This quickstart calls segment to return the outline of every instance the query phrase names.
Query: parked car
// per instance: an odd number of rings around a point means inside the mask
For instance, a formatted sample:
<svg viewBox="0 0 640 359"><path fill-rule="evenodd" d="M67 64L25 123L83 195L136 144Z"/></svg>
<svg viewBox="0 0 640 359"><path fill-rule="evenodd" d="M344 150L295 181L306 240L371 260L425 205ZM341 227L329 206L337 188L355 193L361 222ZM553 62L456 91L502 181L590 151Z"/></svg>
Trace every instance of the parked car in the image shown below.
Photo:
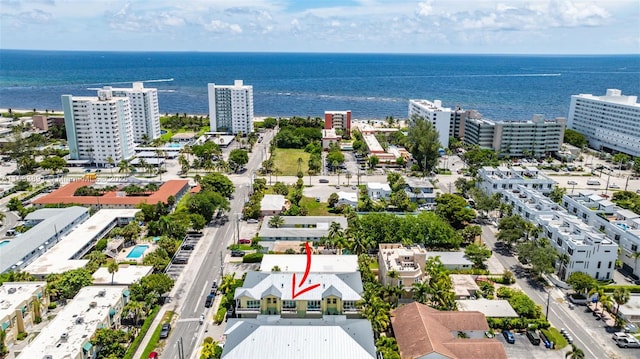
<svg viewBox="0 0 640 359"><path fill-rule="evenodd" d="M640 343L637 339L630 337L626 337L628 338L622 338L616 341L617 346L624 348L640 348Z"/></svg>
<svg viewBox="0 0 640 359"><path fill-rule="evenodd" d="M587 183L587 185L600 185L600 182L596 180L588 180Z"/></svg>
<svg viewBox="0 0 640 359"><path fill-rule="evenodd" d="M248 218L247 223L258 223L258 220L256 219L249 219Z"/></svg>
<svg viewBox="0 0 640 359"><path fill-rule="evenodd" d="M502 333L507 343L514 344L515 342L515 338L512 332L508 330L503 330Z"/></svg>
<svg viewBox="0 0 640 359"><path fill-rule="evenodd" d="M194 249L194 245L192 244L184 244L182 247L183 250L192 250Z"/></svg>
<svg viewBox="0 0 640 359"><path fill-rule="evenodd" d="M566 183L569 185L575 185L579 184L575 181L571 180Z"/></svg>
<svg viewBox="0 0 640 359"><path fill-rule="evenodd" d="M532 330L528 330L526 333L526 335L530 342L534 345L539 345L541 341L536 331Z"/></svg>
<svg viewBox="0 0 640 359"><path fill-rule="evenodd" d="M206 308L210 308L213 304L213 299L214 301L215 295L213 294L208 294L205 301L205 306Z"/></svg>
<svg viewBox="0 0 640 359"><path fill-rule="evenodd" d="M321 178L320 180L319 178L319 183L329 183L329 181L330 180Z"/></svg>
<svg viewBox="0 0 640 359"><path fill-rule="evenodd" d="M159 357L157 352L154 351L149 354L148 359L158 359Z"/></svg>
<svg viewBox="0 0 640 359"><path fill-rule="evenodd" d="M174 264L187 264L188 262L188 257L175 257L173 261Z"/></svg>
<svg viewBox="0 0 640 359"><path fill-rule="evenodd" d="M231 252L231 256L234 257L243 257L245 254L245 252L241 250L232 250Z"/></svg>
<svg viewBox="0 0 640 359"><path fill-rule="evenodd" d="M168 323L164 323L162 326L160 334L160 339L166 339L169 335L171 329L171 325Z"/></svg>
<svg viewBox="0 0 640 359"><path fill-rule="evenodd" d="M243 238L238 240L239 244L251 244L251 241L252 240Z"/></svg>
<svg viewBox="0 0 640 359"><path fill-rule="evenodd" d="M610 183L609 188L614 189L619 189L620 187L620 186L614 183L612 184L611 185Z"/></svg>
<svg viewBox="0 0 640 359"><path fill-rule="evenodd" d="M544 344L545 348L551 349L552 347L551 341L546 337L542 331L540 331L539 334L540 339L543 344Z"/></svg>

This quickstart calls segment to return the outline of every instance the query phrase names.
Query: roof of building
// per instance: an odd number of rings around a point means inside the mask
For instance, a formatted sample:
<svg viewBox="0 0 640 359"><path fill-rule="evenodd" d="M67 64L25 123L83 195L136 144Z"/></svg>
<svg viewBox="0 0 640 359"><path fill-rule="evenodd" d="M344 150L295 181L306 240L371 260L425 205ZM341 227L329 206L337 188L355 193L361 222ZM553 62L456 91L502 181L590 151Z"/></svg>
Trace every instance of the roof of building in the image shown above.
<svg viewBox="0 0 640 359"><path fill-rule="evenodd" d="M421 179L409 177L405 178L404 177L405 182L408 186L409 187L414 189L417 188L423 189L421 188L429 188L433 189L434 187L431 181L425 179Z"/></svg>
<svg viewBox="0 0 640 359"><path fill-rule="evenodd" d="M448 275L452 281L454 291L456 296L467 296L472 295L472 291L473 292L479 291L479 287L476 283L473 275L453 274Z"/></svg>
<svg viewBox="0 0 640 359"><path fill-rule="evenodd" d="M265 216L258 234L262 238L317 238L326 237L329 232L330 225L334 222L338 223L343 230L349 226L346 218L342 216L279 216L284 220L284 224L277 228L270 227L268 223L273 216Z"/></svg>
<svg viewBox="0 0 640 359"><path fill-rule="evenodd" d="M507 358L506 352L502 343L495 339L476 339L458 338L451 334L460 331L488 331L489 327L484 315L478 312L439 311L416 302L393 309L391 321L398 345L401 358L416 358L435 353L451 359L475 359L482 358L503 359Z"/></svg>
<svg viewBox="0 0 640 359"><path fill-rule="evenodd" d="M372 359L376 358L376 352L371 325L366 319L348 319L344 316L327 316L316 319L283 319L278 316L259 316L255 319L230 319L225 330L226 340L222 356L225 359L237 359L253 358L272 359L331 358Z"/></svg>
<svg viewBox="0 0 640 359"><path fill-rule="evenodd" d="M456 301L459 311L475 311L483 313L487 317L518 317L518 315L507 300L492 300L481 298L483 299L471 300L458 300Z"/></svg>
<svg viewBox="0 0 640 359"><path fill-rule="evenodd" d="M347 201L357 203L358 201L358 194L355 192L351 192L339 191L337 193L339 200Z"/></svg>
<svg viewBox="0 0 640 359"><path fill-rule="evenodd" d="M438 256L442 264L446 266L449 265L472 265L473 263L466 256L464 252L458 251L449 252L441 251L437 252L426 252L427 259L428 258L434 257Z"/></svg>
<svg viewBox="0 0 640 359"><path fill-rule="evenodd" d="M107 234L104 230L113 224L114 221L120 218L133 218L139 209L102 209L95 214L62 239L48 251L25 268L24 271L34 275L40 276L55 273L61 273L65 271L84 267L89 261L85 259L76 259L75 255L87 246L87 244Z"/></svg>
<svg viewBox="0 0 640 359"><path fill-rule="evenodd" d="M339 293L342 300L356 301L362 299L361 294L363 290L362 282L359 271L349 273L310 273L307 278L307 284L321 284L317 288L306 292L296 296L296 300L320 300L326 297L325 292L333 288ZM236 289L234 297L236 299L244 296L254 299L260 299L265 296L266 291L274 295L283 300L293 300L292 273L270 272L248 272L242 287ZM304 273L302 272L293 273L299 279L303 279Z"/></svg>
<svg viewBox="0 0 640 359"><path fill-rule="evenodd" d="M176 140L189 140L195 138L197 134L194 132L185 132L181 133L178 133L172 136L171 139L175 141Z"/></svg>
<svg viewBox="0 0 640 359"><path fill-rule="evenodd" d="M129 285L140 280L141 278L150 274L153 272L153 266L132 265L124 264L119 264L117 271L113 273L113 282L112 279L112 275L106 267L101 267L93 273L93 284L96 285L110 284L119 285Z"/></svg>
<svg viewBox="0 0 640 359"><path fill-rule="evenodd" d="M0 260L0 273L7 271L16 263L29 254L43 245L57 234L66 233L65 228L81 217L88 215L88 209L77 206L63 208L46 208L40 209L27 215L25 219L29 221L41 221L26 232L10 240L10 242L0 247L0 258L9 258L12 260Z"/></svg>
<svg viewBox="0 0 640 359"><path fill-rule="evenodd" d="M620 313L626 317L632 316L636 317L640 316L640 295L635 295L631 294L629 298L629 301L619 307Z"/></svg>
<svg viewBox="0 0 640 359"><path fill-rule="evenodd" d="M90 341L91 337L108 317L114 306L121 302L126 286L89 286L81 289L79 293L51 320L31 342L26 345L17 358L22 359L42 358L46 355L51 355L53 359L62 358L77 358L84 345ZM61 338L64 333L66 338Z"/></svg>
<svg viewBox="0 0 640 359"><path fill-rule="evenodd" d="M345 273L358 272L358 259L356 255L313 255L310 268L310 273ZM307 264L307 255L287 255L267 254L263 256L260 268L261 272L270 272L273 267L278 266L282 272L304 272Z"/></svg>
<svg viewBox="0 0 640 359"><path fill-rule="evenodd" d="M261 201L261 205L260 207L262 211L278 211L282 210L286 202L286 198L282 195L266 194Z"/></svg>
<svg viewBox="0 0 640 359"><path fill-rule="evenodd" d="M161 202L166 203L169 196L175 196L186 187L189 187L189 180L169 180L162 184L157 191L147 196L121 196L119 192L115 191L108 192L101 196L74 196L75 191L82 186L91 186L96 182L92 180L79 180L70 183L47 195L31 201L36 205L58 204L99 205L120 205L135 206L141 203L154 204Z"/></svg>
<svg viewBox="0 0 640 359"><path fill-rule="evenodd" d="M0 287L0 320L10 316L14 313L18 306L27 301L38 291L46 286L46 282L4 282Z"/></svg>
<svg viewBox="0 0 640 359"><path fill-rule="evenodd" d="M337 135L336 130L332 128L333 129L323 129L322 132L322 138L326 140L335 140L340 138L341 137Z"/></svg>
<svg viewBox="0 0 640 359"><path fill-rule="evenodd" d="M391 190L390 185L387 183L372 182L368 182L367 185L367 189L370 190L380 190L390 192Z"/></svg>

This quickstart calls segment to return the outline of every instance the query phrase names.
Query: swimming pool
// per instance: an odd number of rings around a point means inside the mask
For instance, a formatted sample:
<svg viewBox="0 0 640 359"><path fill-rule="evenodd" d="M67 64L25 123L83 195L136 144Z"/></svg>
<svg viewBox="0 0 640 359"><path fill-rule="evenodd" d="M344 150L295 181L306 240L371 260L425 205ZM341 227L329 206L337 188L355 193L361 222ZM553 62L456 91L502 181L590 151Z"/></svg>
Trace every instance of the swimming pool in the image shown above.
<svg viewBox="0 0 640 359"><path fill-rule="evenodd" d="M2 247L9 244L11 242L8 240L2 240L4 241L0 241L0 247Z"/></svg>
<svg viewBox="0 0 640 359"><path fill-rule="evenodd" d="M129 253L126 258L131 259L136 259L140 258L149 247L149 245L136 245Z"/></svg>

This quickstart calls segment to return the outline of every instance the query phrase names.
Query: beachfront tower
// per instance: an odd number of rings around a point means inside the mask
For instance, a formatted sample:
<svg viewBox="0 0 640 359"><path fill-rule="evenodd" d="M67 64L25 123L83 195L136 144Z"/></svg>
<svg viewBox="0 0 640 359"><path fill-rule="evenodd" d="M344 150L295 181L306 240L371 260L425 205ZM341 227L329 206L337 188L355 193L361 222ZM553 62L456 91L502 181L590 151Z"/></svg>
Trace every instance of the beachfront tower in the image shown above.
<svg viewBox="0 0 640 359"><path fill-rule="evenodd" d="M115 164L124 159L130 159L134 154L134 142L133 121L129 97L115 97L110 90L100 89L96 97L81 97L69 95L62 95L62 104L64 112L70 162L77 161L78 164L87 163L93 163L99 166L106 166L110 157Z"/></svg>
<svg viewBox="0 0 640 359"><path fill-rule="evenodd" d="M209 115L211 132L223 132L235 134L240 133L247 134L253 132L253 87L249 85L244 85L242 80L235 80L234 85L217 85L213 83L208 84Z"/></svg>
<svg viewBox="0 0 640 359"><path fill-rule="evenodd" d="M131 88L115 88L105 87L104 90L111 90L114 97L127 97L130 103L133 122L134 141L137 143L148 142L160 137L161 133L160 128L160 117L158 101L158 93L156 88L144 88L143 82L134 82Z"/></svg>
<svg viewBox="0 0 640 359"><path fill-rule="evenodd" d="M640 105L637 101L637 96L623 96L621 90L615 89L607 89L605 96L596 96L589 94L572 95L567 123L568 127L584 135L587 139L591 148L612 152L621 152L636 157L640 156L640 109Z"/></svg>
<svg viewBox="0 0 640 359"><path fill-rule="evenodd" d="M436 100L433 102L426 100L417 99L409 101L409 109L408 114L410 127L412 124L412 119L415 115L423 118L427 121L431 122L434 127L439 133L439 140L442 148L447 148L449 144L450 128L452 120L452 109L443 107L440 100Z"/></svg>
<svg viewBox="0 0 640 359"><path fill-rule="evenodd" d="M324 115L325 121L324 129L334 129L339 130L348 137L350 137L351 121L351 111L325 111Z"/></svg>

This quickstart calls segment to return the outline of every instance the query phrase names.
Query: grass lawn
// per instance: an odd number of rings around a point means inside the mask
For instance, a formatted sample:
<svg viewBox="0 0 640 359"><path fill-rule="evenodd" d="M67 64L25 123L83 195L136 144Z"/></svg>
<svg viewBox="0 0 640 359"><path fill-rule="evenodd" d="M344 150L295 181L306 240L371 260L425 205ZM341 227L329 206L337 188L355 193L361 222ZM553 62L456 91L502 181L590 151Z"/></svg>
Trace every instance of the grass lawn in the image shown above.
<svg viewBox="0 0 640 359"><path fill-rule="evenodd" d="M301 149L276 149L274 153L274 168L281 170L280 175L289 176L296 176L298 171L298 158L302 158L302 162L301 169L304 175L307 176L308 164L310 154Z"/></svg>
<svg viewBox="0 0 640 359"><path fill-rule="evenodd" d="M160 324L156 328L153 333L150 340L145 348L143 354L143 358L147 358L150 353L156 349L160 340L160 332L162 328L162 323L170 323L173 316L176 312L170 311L164 313L164 315Z"/></svg>
<svg viewBox="0 0 640 359"><path fill-rule="evenodd" d="M564 336L556 329L552 327L548 328L550 329L542 329L542 331L545 335L549 341L551 341L555 343L555 349L558 350L563 348L567 346L569 344L568 343Z"/></svg>
<svg viewBox="0 0 640 359"><path fill-rule="evenodd" d="M326 202L316 202L314 198L306 197L302 197L301 202L300 200L300 205L308 209L308 216L329 216L334 215L329 212L328 206Z"/></svg>

